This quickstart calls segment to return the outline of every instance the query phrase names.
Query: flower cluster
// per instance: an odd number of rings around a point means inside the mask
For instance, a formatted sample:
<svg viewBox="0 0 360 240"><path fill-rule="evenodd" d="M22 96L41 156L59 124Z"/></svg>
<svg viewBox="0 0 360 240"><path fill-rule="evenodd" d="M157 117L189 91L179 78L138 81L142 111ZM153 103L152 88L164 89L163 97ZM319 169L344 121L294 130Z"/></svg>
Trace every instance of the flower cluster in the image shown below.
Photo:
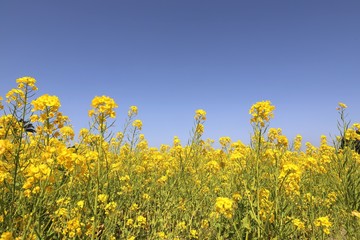
<svg viewBox="0 0 360 240"><path fill-rule="evenodd" d="M32 101L31 103L33 106L32 112L38 111L42 111L57 112L61 106L59 98L57 96L53 96L46 94L43 95L37 99Z"/></svg>
<svg viewBox="0 0 360 240"><path fill-rule="evenodd" d="M317 227L321 227L324 233L328 235L329 233L330 235L330 229L332 225L332 223L330 221L328 216L324 216L326 217L321 217L317 218L314 222L314 225Z"/></svg>
<svg viewBox="0 0 360 240"><path fill-rule="evenodd" d="M252 117L250 121L251 123L260 124L261 127L264 127L266 123L270 121L270 119L274 117L273 111L275 110L275 106L271 105L271 102L267 100L268 101L263 101L255 103L251 108L248 113L252 115Z"/></svg>
<svg viewBox="0 0 360 240"><path fill-rule="evenodd" d="M215 207L215 211L220 214L224 216L229 219L233 217L234 211L234 200L224 197L218 197L216 200Z"/></svg>
<svg viewBox="0 0 360 240"><path fill-rule="evenodd" d="M97 96L95 97L94 97L91 103L91 105L93 109L91 110L89 110L89 116L91 117L94 115L101 115L105 117L115 118L116 116L114 109L118 107L118 106L113 99L107 96Z"/></svg>
<svg viewBox="0 0 360 240"><path fill-rule="evenodd" d="M21 89L26 88L24 87L29 86L33 91L37 90L37 87L35 86L36 80L34 78L27 76L19 78L15 81L18 83L18 88Z"/></svg>
<svg viewBox="0 0 360 240"><path fill-rule="evenodd" d="M195 116L195 120L204 121L206 120L206 111L202 109L198 109L197 111L196 109Z"/></svg>

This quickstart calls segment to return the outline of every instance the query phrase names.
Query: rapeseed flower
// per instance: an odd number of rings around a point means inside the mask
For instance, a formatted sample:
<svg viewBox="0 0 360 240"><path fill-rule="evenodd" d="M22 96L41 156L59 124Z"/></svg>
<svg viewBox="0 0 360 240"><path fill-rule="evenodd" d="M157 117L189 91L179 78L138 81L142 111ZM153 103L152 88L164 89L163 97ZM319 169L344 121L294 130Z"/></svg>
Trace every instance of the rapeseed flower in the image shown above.
<svg viewBox="0 0 360 240"><path fill-rule="evenodd" d="M51 112L57 112L61 105L60 102L59 98L56 96L51 96L47 94L45 94L34 100L31 103L33 106L32 112L39 111L45 111L45 109L47 109Z"/></svg>
<svg viewBox="0 0 360 240"><path fill-rule="evenodd" d="M1 235L0 240L13 240L14 239L12 233L7 231L8 232L3 232Z"/></svg>
<svg viewBox="0 0 360 240"><path fill-rule="evenodd" d="M234 200L224 197L219 197L216 199L215 208L216 212L220 214L225 216L225 217L229 219L232 218L234 209Z"/></svg>
<svg viewBox="0 0 360 240"><path fill-rule="evenodd" d="M11 151L12 149L12 144L9 140L5 139L0 139L0 155L1 155L7 152L7 151Z"/></svg>
<svg viewBox="0 0 360 240"><path fill-rule="evenodd" d="M157 232L157 237L158 235L159 239L166 239L167 238L166 234L162 231L161 232Z"/></svg>
<svg viewBox="0 0 360 240"><path fill-rule="evenodd" d="M198 239L198 231L194 229L191 229L190 231L190 235L191 239Z"/></svg>
<svg viewBox="0 0 360 240"><path fill-rule="evenodd" d="M282 129L280 128L270 128L268 131L268 139L270 142L274 142L282 133Z"/></svg>
<svg viewBox="0 0 360 240"><path fill-rule="evenodd" d="M62 136L63 137L66 139L68 139L73 140L75 135L74 130L69 126L65 126L60 129L60 133Z"/></svg>
<svg viewBox="0 0 360 240"><path fill-rule="evenodd" d="M346 109L347 107L347 105L341 102L339 102L338 104L339 108L338 106L337 110L343 109Z"/></svg>
<svg viewBox="0 0 360 240"><path fill-rule="evenodd" d="M100 194L99 196L98 194L98 201L101 203L106 203L108 198L108 195L104 194Z"/></svg>
<svg viewBox="0 0 360 240"><path fill-rule="evenodd" d="M104 211L105 209L105 214L107 215L115 211L117 206L117 203L115 202L110 202L105 206Z"/></svg>
<svg viewBox="0 0 360 240"><path fill-rule="evenodd" d="M184 221L180 221L182 222L178 222L176 226L176 230L177 229L180 231L185 231L187 227L186 224L186 222Z"/></svg>
<svg viewBox="0 0 360 240"><path fill-rule="evenodd" d="M17 107L19 107L23 105L25 97L25 94L23 90L21 89L11 89L6 95L7 103L14 102L15 102Z"/></svg>
<svg viewBox="0 0 360 240"><path fill-rule="evenodd" d="M360 134L358 134L356 130L352 129L347 129L347 131L345 133L345 139L350 141L351 140L360 140Z"/></svg>
<svg viewBox="0 0 360 240"><path fill-rule="evenodd" d="M68 210L65 208L59 208L59 209L55 211L55 215L59 217L59 218L66 217L67 217L68 213Z"/></svg>
<svg viewBox="0 0 360 240"><path fill-rule="evenodd" d="M177 137L179 136L174 136L173 141L173 145L174 147L179 146L181 146L181 140Z"/></svg>
<svg viewBox="0 0 360 240"><path fill-rule="evenodd" d="M302 141L302 136L300 135L296 135L294 142L294 150L299 151L301 149Z"/></svg>
<svg viewBox="0 0 360 240"><path fill-rule="evenodd" d="M242 198L241 194L239 193L234 193L232 197L234 201L239 202Z"/></svg>
<svg viewBox="0 0 360 240"><path fill-rule="evenodd" d="M146 193L145 192L142 196L142 199L145 201L147 201L151 199L150 195Z"/></svg>
<svg viewBox="0 0 360 240"><path fill-rule="evenodd" d="M115 118L116 114L114 110L114 109L118 107L118 106L113 99L107 96L97 96L95 97L94 97L91 103L91 105L93 108L93 109L89 111L89 116L91 117L95 114L102 115L104 119L105 118L109 117L111 118Z"/></svg>
<svg viewBox="0 0 360 240"><path fill-rule="evenodd" d="M220 143L222 147L227 147L231 142L231 138L229 137L220 137L219 142Z"/></svg>
<svg viewBox="0 0 360 240"><path fill-rule="evenodd" d="M206 111L202 109L199 109L195 111L195 117L194 115L195 120L201 121L205 121L206 119Z"/></svg>
<svg viewBox="0 0 360 240"><path fill-rule="evenodd" d="M77 236L81 236L82 232L81 228L83 224L80 222L78 218L74 218L67 221L66 225L66 229L64 229L63 234L67 235L71 238L73 238Z"/></svg>
<svg viewBox="0 0 360 240"><path fill-rule="evenodd" d="M137 217L136 220L137 224L140 226L142 226L146 224L147 223L147 219L143 216L141 215Z"/></svg>
<svg viewBox="0 0 360 240"><path fill-rule="evenodd" d="M83 200L79 200L81 201L78 201L76 205L81 209L83 209L84 205L85 202Z"/></svg>
<svg viewBox="0 0 360 240"><path fill-rule="evenodd" d="M287 148L288 146L288 140L286 136L282 135L280 135L279 137L278 135L277 142L277 146Z"/></svg>
<svg viewBox="0 0 360 240"><path fill-rule="evenodd" d="M305 227L304 221L303 223L300 219L295 218L297 219L293 219L292 222L294 226L295 226L297 230L303 230Z"/></svg>
<svg viewBox="0 0 360 240"><path fill-rule="evenodd" d="M139 210L139 208L138 204L134 203L133 203L129 209L131 211L135 211Z"/></svg>
<svg viewBox="0 0 360 240"><path fill-rule="evenodd" d="M204 125L200 123L196 126L195 132L198 134L202 135L204 132Z"/></svg>
<svg viewBox="0 0 360 240"><path fill-rule="evenodd" d="M134 222L135 221L131 218L127 219L127 220L125 225L128 226L133 226Z"/></svg>
<svg viewBox="0 0 360 240"><path fill-rule="evenodd" d="M314 222L314 224L316 227L320 227L322 228L324 233L328 235L329 233L330 235L330 229L332 225L332 223L330 221L328 216L324 216L326 217L321 217L317 218Z"/></svg>
<svg viewBox="0 0 360 240"><path fill-rule="evenodd" d="M270 192L268 189L262 188L259 193L260 201L260 209L259 214L264 221L267 220L272 223L274 220L273 207L274 203L269 199L270 197Z"/></svg>
<svg viewBox="0 0 360 240"><path fill-rule="evenodd" d="M267 101L258 102L253 105L249 111L249 114L253 115L250 121L251 123L260 124L261 127L264 127L266 122L267 122L272 118L274 117L273 111L275 110L275 106L271 105L271 102L267 100Z"/></svg>
<svg viewBox="0 0 360 240"><path fill-rule="evenodd" d="M18 83L18 88L20 89L25 87L26 85L32 88L33 91L37 90L37 87L35 86L36 80L34 78L27 76L19 78L15 81Z"/></svg>
<svg viewBox="0 0 360 240"><path fill-rule="evenodd" d="M138 114L138 110L137 106L130 106L128 113L128 115L129 117L134 116Z"/></svg>
<svg viewBox="0 0 360 240"><path fill-rule="evenodd" d="M300 195L300 181L302 172L301 168L297 165L293 163L285 163L282 167L279 177L285 189L286 194L291 195Z"/></svg>
<svg viewBox="0 0 360 240"><path fill-rule="evenodd" d="M359 219L360 219L360 212L356 210L355 210L353 211L352 211L351 215Z"/></svg>
<svg viewBox="0 0 360 240"><path fill-rule="evenodd" d="M141 120L134 120L132 124L133 126L134 127L140 130L142 129L143 124Z"/></svg>

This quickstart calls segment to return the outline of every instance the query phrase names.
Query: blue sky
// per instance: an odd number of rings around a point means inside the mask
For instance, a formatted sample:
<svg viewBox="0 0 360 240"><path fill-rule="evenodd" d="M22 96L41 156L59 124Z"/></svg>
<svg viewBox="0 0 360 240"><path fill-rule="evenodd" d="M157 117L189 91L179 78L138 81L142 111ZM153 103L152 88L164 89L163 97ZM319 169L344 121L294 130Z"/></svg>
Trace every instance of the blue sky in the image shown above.
<svg viewBox="0 0 360 240"><path fill-rule="evenodd" d="M270 126L283 129L283 133L291 139L300 133L305 140L317 145L322 134L329 136L338 133L336 126L338 118L336 108L339 101L348 104L348 117L354 122L359 122L360 104L359 84L360 74L360 1L305 0L301 1L260 0L256 1L208 0L84 1L23 1L13 0L0 2L0 96L5 96L6 92L16 86L15 79L28 75L37 78L38 96L46 93L59 96L62 105L61 111L70 117L75 130L88 126L87 112L93 97L97 95L107 95L115 99L119 106L114 131L121 131L129 106L136 105L140 108L138 118L144 122L143 131L151 146L158 146L162 143L171 143L174 136L179 136L183 143L187 142L193 123L194 110L201 108L206 110L208 119L205 125L205 138L217 139L223 135L248 143L251 131L249 109L256 101L269 100L276 106L275 115Z"/></svg>

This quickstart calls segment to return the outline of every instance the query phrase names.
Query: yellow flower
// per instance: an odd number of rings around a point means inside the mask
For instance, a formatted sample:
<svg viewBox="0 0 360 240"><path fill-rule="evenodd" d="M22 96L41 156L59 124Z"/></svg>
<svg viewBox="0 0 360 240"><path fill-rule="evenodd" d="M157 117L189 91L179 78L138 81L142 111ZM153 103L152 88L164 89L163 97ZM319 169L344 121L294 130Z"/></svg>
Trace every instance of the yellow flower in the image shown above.
<svg viewBox="0 0 360 240"><path fill-rule="evenodd" d="M116 207L117 207L117 203L115 202L112 202L108 203L105 207L105 214L107 215L115 211Z"/></svg>
<svg viewBox="0 0 360 240"><path fill-rule="evenodd" d="M98 201L101 203L106 203L108 198L109 197L105 194L102 194L98 195Z"/></svg>
<svg viewBox="0 0 360 240"><path fill-rule="evenodd" d="M77 205L81 210L84 206L84 202L85 201L81 200L77 202Z"/></svg>
<svg viewBox="0 0 360 240"><path fill-rule="evenodd" d="M360 131L360 123L354 123L352 126L353 129Z"/></svg>
<svg viewBox="0 0 360 240"><path fill-rule="evenodd" d="M231 138L229 137L222 137L219 139L219 143L220 143L222 147L224 147L228 146L231 142Z"/></svg>
<svg viewBox="0 0 360 240"><path fill-rule="evenodd" d="M37 87L35 86L36 80L34 78L27 76L19 78L15 81L18 83L18 88L22 88L25 86L23 85L27 85L33 89L31 90L37 90Z"/></svg>
<svg viewBox="0 0 360 240"><path fill-rule="evenodd" d="M135 221L131 218L129 218L128 220L127 218L126 225L127 226L132 226L134 222Z"/></svg>
<svg viewBox="0 0 360 240"><path fill-rule="evenodd" d="M220 170L220 166L218 162L214 160L213 160L209 161L209 162L205 164L204 169L205 169L210 172L215 173L219 171Z"/></svg>
<svg viewBox="0 0 360 240"><path fill-rule="evenodd" d="M338 103L339 108L343 109L347 108L347 105L341 102ZM339 109L338 108L338 110L339 110Z"/></svg>
<svg viewBox="0 0 360 240"><path fill-rule="evenodd" d="M181 142L178 136L174 136L173 141L173 146L181 146Z"/></svg>
<svg viewBox="0 0 360 240"><path fill-rule="evenodd" d="M209 224L210 225L208 220L205 219L201 221L201 228L205 229L209 228Z"/></svg>
<svg viewBox="0 0 360 240"><path fill-rule="evenodd" d="M130 208L130 211L137 211L139 208L138 204L134 203L133 203Z"/></svg>
<svg viewBox="0 0 360 240"><path fill-rule="evenodd" d="M7 102L10 103L12 101L16 102L18 106L22 104L25 97L25 94L23 90L19 89L12 89L6 94Z"/></svg>
<svg viewBox="0 0 360 240"><path fill-rule="evenodd" d="M147 220L143 215L142 217L141 215L137 217L136 220L139 225L145 225L147 221Z"/></svg>
<svg viewBox="0 0 360 240"><path fill-rule="evenodd" d="M238 202L242 199L242 197L240 193L234 193L232 197L233 199L234 200Z"/></svg>
<svg viewBox="0 0 360 240"><path fill-rule="evenodd" d="M286 136L282 135L277 137L279 138L277 139L278 141L277 145L281 147L283 147L287 148L288 146L288 140Z"/></svg>
<svg viewBox="0 0 360 240"><path fill-rule="evenodd" d="M204 129L204 125L200 123L196 126L196 131L195 129L196 133L197 133L201 135L202 133L203 135Z"/></svg>
<svg viewBox="0 0 360 240"><path fill-rule="evenodd" d="M162 232L158 232L157 234L160 239L166 239L167 237L165 233L161 231Z"/></svg>
<svg viewBox="0 0 360 240"><path fill-rule="evenodd" d="M332 223L330 221L328 216L324 216L326 217L321 217L317 218L314 222L314 225L317 227L322 227L324 233L326 234L330 234L330 228L332 225Z"/></svg>
<svg viewBox="0 0 360 240"><path fill-rule="evenodd" d="M39 116L35 114L30 117L30 121L33 122L33 123L38 121L39 120Z"/></svg>
<svg viewBox="0 0 360 240"><path fill-rule="evenodd" d="M267 101L258 102L253 105L249 111L249 114L253 115L250 121L251 123L260 124L261 127L264 127L266 122L267 122L272 118L274 117L273 111L275 110L275 106L271 105L271 102L267 100Z"/></svg>
<svg viewBox="0 0 360 240"><path fill-rule="evenodd" d="M33 106L32 112L33 111L43 111L48 108L50 111L51 112L57 112L61 105L58 97L56 96L51 96L47 94L41 96L37 99L32 101L31 103Z"/></svg>
<svg viewBox="0 0 360 240"><path fill-rule="evenodd" d="M282 167L280 174L278 178L281 179L283 185L285 189L286 194L293 196L298 195L300 194L299 189L300 191L300 183L302 172L301 168L297 165L293 163L285 163Z"/></svg>
<svg viewBox="0 0 360 240"><path fill-rule="evenodd" d="M130 117L136 115L137 115L138 111L138 110L137 106L130 106L128 113L129 118Z"/></svg>
<svg viewBox="0 0 360 240"><path fill-rule="evenodd" d="M356 130L352 129L347 129L345 133L345 139L348 140L360 140L360 134L358 134Z"/></svg>
<svg viewBox="0 0 360 240"><path fill-rule="evenodd" d="M10 232L3 232L1 235L0 240L12 240L13 238L12 233Z"/></svg>
<svg viewBox="0 0 360 240"><path fill-rule="evenodd" d="M151 199L149 198L151 198L149 194L144 193L142 196L143 200L147 201Z"/></svg>
<svg viewBox="0 0 360 240"><path fill-rule="evenodd" d="M68 138L72 140L74 139L75 134L73 130L70 126L65 126L61 128L60 131L61 135L66 138Z"/></svg>
<svg viewBox="0 0 360 240"><path fill-rule="evenodd" d="M234 200L227 198L223 197L219 197L216 199L215 208L216 212L223 215L227 218L229 219L232 218L234 209Z"/></svg>
<svg viewBox="0 0 360 240"><path fill-rule="evenodd" d="M301 147L302 143L302 137L301 135L297 135L295 138L294 143L294 150L299 151Z"/></svg>
<svg viewBox="0 0 360 240"><path fill-rule="evenodd" d="M142 129L142 125L143 125L141 120L134 120L132 124L134 127L139 129L140 131Z"/></svg>
<svg viewBox="0 0 360 240"><path fill-rule="evenodd" d="M352 211L352 214L351 215L356 217L360 219L360 212L359 212L356 210Z"/></svg>
<svg viewBox="0 0 360 240"><path fill-rule="evenodd" d="M167 179L168 181L168 177L165 175L161 176L157 181L159 184L163 184L166 183Z"/></svg>
<svg viewBox="0 0 360 240"><path fill-rule="evenodd" d="M1 101L4 99L0 96L0 110L4 108L4 106L3 106Z"/></svg>
<svg viewBox="0 0 360 240"><path fill-rule="evenodd" d="M206 111L205 111L202 109L197 109L199 110L196 110L194 119L200 121L202 120L206 120Z"/></svg>
<svg viewBox="0 0 360 240"><path fill-rule="evenodd" d="M66 231L68 234L70 238L74 238L76 236L81 236L81 227L82 225L78 218L75 218L68 221L67 222Z"/></svg>
<svg viewBox="0 0 360 240"><path fill-rule="evenodd" d="M198 234L197 230L192 229L191 231L190 229L190 235L192 239L198 239Z"/></svg>
<svg viewBox="0 0 360 240"><path fill-rule="evenodd" d="M91 103L91 106L94 108L88 112L90 117L95 114L101 114L103 117L107 118L105 117L115 118L116 114L114 110L114 109L118 107L118 106L113 99L107 96L98 96L94 97Z"/></svg>
<svg viewBox="0 0 360 240"><path fill-rule="evenodd" d="M274 142L276 138L277 140L278 136L282 134L282 129L280 128L270 128L268 132L268 138L270 142Z"/></svg>
<svg viewBox="0 0 360 240"><path fill-rule="evenodd" d="M65 208L59 208L59 209L55 211L55 215L56 215L61 218L62 217L66 217L68 213L68 210Z"/></svg>
<svg viewBox="0 0 360 240"><path fill-rule="evenodd" d="M305 224L299 219L295 218L297 219L293 219L292 222L294 226L295 226L297 230L303 230L305 228Z"/></svg>
<svg viewBox="0 0 360 240"><path fill-rule="evenodd" d="M11 151L12 147L12 145L10 141L6 139L5 140L1 139L0 140L0 155L1 155L8 151Z"/></svg>
<svg viewBox="0 0 360 240"><path fill-rule="evenodd" d="M182 222L177 223L176 227L179 231L183 231L186 230L186 222L184 221L180 221Z"/></svg>

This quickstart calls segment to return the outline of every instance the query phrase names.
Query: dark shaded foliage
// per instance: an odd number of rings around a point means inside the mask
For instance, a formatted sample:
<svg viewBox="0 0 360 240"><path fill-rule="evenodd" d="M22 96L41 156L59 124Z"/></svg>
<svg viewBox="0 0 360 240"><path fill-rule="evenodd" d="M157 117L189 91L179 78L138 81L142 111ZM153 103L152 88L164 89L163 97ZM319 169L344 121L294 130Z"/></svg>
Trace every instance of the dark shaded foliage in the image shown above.
<svg viewBox="0 0 360 240"><path fill-rule="evenodd" d="M31 121L25 121L27 120L20 119L19 122L23 124L22 125L25 131L27 132L36 133L35 127L34 127L32 123L29 122Z"/></svg>

